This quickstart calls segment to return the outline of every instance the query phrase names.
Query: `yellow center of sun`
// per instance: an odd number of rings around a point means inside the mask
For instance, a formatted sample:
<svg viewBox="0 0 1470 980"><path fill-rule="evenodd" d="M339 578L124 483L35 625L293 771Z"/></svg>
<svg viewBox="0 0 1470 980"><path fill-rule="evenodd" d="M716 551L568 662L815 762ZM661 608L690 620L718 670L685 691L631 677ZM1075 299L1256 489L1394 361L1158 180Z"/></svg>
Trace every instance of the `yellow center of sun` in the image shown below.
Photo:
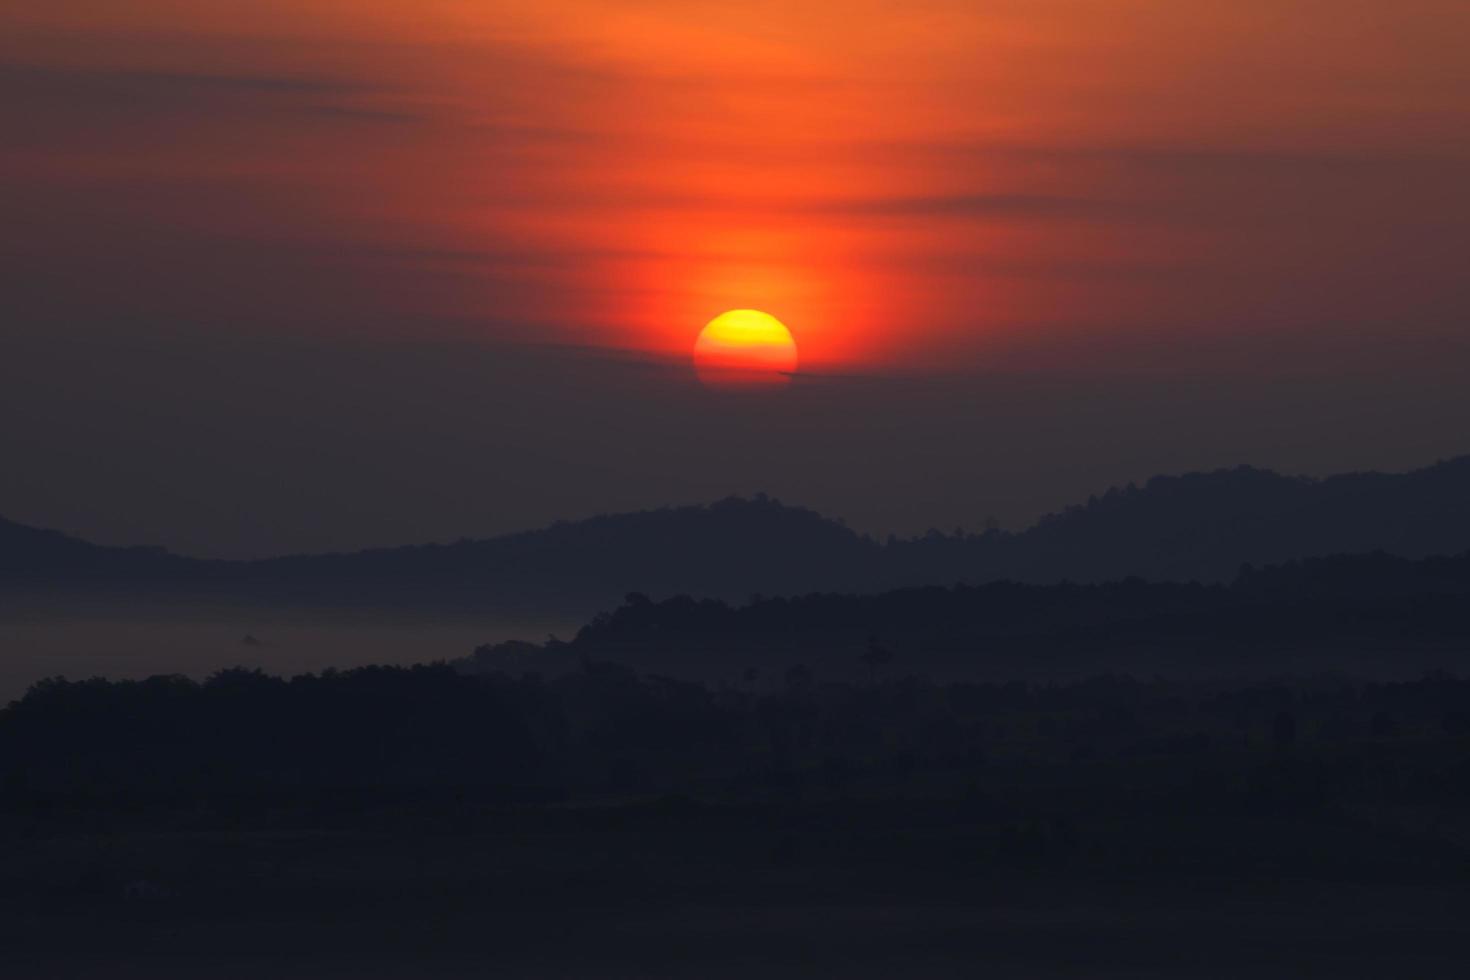
<svg viewBox="0 0 1470 980"><path fill-rule="evenodd" d="M722 313L707 324L700 334L694 348L694 362L699 379L707 386L721 388L766 386L786 383L797 365L797 349L789 329L773 316L756 310L739 309Z"/></svg>

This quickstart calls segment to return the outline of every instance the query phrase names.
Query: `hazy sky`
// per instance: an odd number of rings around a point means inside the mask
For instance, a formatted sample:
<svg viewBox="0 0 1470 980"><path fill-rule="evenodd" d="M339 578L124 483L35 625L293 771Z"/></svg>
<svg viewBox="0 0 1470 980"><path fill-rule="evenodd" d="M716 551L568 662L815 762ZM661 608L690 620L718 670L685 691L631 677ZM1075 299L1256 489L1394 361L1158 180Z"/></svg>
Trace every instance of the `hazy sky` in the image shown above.
<svg viewBox="0 0 1470 980"><path fill-rule="evenodd" d="M1470 448L1470 5L1461 0L950 0L814 2L355 0L0 0L0 514L117 541L154 540L197 552L240 554L481 534L596 512L766 489L879 532L1026 520L1095 490L1157 471L1253 462L1299 472L1414 465ZM702 391L686 356L705 321L733 306L766 309L792 328L807 373L784 391L734 397Z"/></svg>

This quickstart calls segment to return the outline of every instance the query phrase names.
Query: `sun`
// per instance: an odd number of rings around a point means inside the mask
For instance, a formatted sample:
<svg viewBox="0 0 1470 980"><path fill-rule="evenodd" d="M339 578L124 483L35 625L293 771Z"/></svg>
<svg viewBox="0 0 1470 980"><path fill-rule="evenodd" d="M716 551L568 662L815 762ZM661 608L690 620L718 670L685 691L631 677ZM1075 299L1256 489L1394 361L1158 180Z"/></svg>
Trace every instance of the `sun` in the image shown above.
<svg viewBox="0 0 1470 980"><path fill-rule="evenodd" d="M778 386L788 383L797 366L797 348L789 329L773 316L756 310L738 309L725 312L711 320L702 330L694 347L693 358L697 376L705 386L715 389L745 389Z"/></svg>

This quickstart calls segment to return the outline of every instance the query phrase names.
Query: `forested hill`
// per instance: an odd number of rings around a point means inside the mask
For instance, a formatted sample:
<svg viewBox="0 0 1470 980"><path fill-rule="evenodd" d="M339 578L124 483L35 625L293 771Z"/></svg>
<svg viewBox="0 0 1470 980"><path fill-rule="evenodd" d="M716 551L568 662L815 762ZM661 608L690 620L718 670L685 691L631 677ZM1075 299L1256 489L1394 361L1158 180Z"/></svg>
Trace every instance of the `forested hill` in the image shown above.
<svg viewBox="0 0 1470 980"><path fill-rule="evenodd" d="M1230 582L1244 565L1271 565L1318 556L1380 552L1414 559L1470 550L1470 456L1404 474L1351 474L1322 479L1295 478L1249 467L1152 479L1142 486L1113 489L1020 531L952 532L878 542L820 514L761 496L558 523L547 528L482 540L242 562L194 560L153 548L102 548L60 534L0 521L0 581L11 590L115 590L298 603L483 606L589 615L632 591L657 596L684 594L728 599L825 591L870 592L912 586L1005 580L1034 583L1115 581L1135 577L1156 581Z"/></svg>

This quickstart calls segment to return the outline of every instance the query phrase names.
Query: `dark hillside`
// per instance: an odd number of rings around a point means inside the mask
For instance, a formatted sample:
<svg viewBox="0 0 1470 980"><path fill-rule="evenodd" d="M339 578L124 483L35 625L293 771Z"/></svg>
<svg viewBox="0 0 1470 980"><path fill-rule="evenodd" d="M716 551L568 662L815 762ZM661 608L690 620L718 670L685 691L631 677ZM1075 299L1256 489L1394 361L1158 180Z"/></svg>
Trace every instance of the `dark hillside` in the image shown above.
<svg viewBox="0 0 1470 980"><path fill-rule="evenodd" d="M814 592L877 592L899 588L1008 580L1040 584L1126 580L1228 582L1245 565L1273 565L1325 555L1383 553L1411 560L1470 549L1470 456L1406 474L1353 474L1318 480L1285 477L1252 468L1155 478L1142 487L1116 488L1019 532L939 533L881 544L817 513L762 496L559 523L543 529L481 540L241 562L193 560L152 548L104 548L51 532L0 521L0 589L53 595L115 593L165 602L211 600L294 605L551 613L579 619L610 605L629 592L742 600L752 595L796 595Z"/></svg>

